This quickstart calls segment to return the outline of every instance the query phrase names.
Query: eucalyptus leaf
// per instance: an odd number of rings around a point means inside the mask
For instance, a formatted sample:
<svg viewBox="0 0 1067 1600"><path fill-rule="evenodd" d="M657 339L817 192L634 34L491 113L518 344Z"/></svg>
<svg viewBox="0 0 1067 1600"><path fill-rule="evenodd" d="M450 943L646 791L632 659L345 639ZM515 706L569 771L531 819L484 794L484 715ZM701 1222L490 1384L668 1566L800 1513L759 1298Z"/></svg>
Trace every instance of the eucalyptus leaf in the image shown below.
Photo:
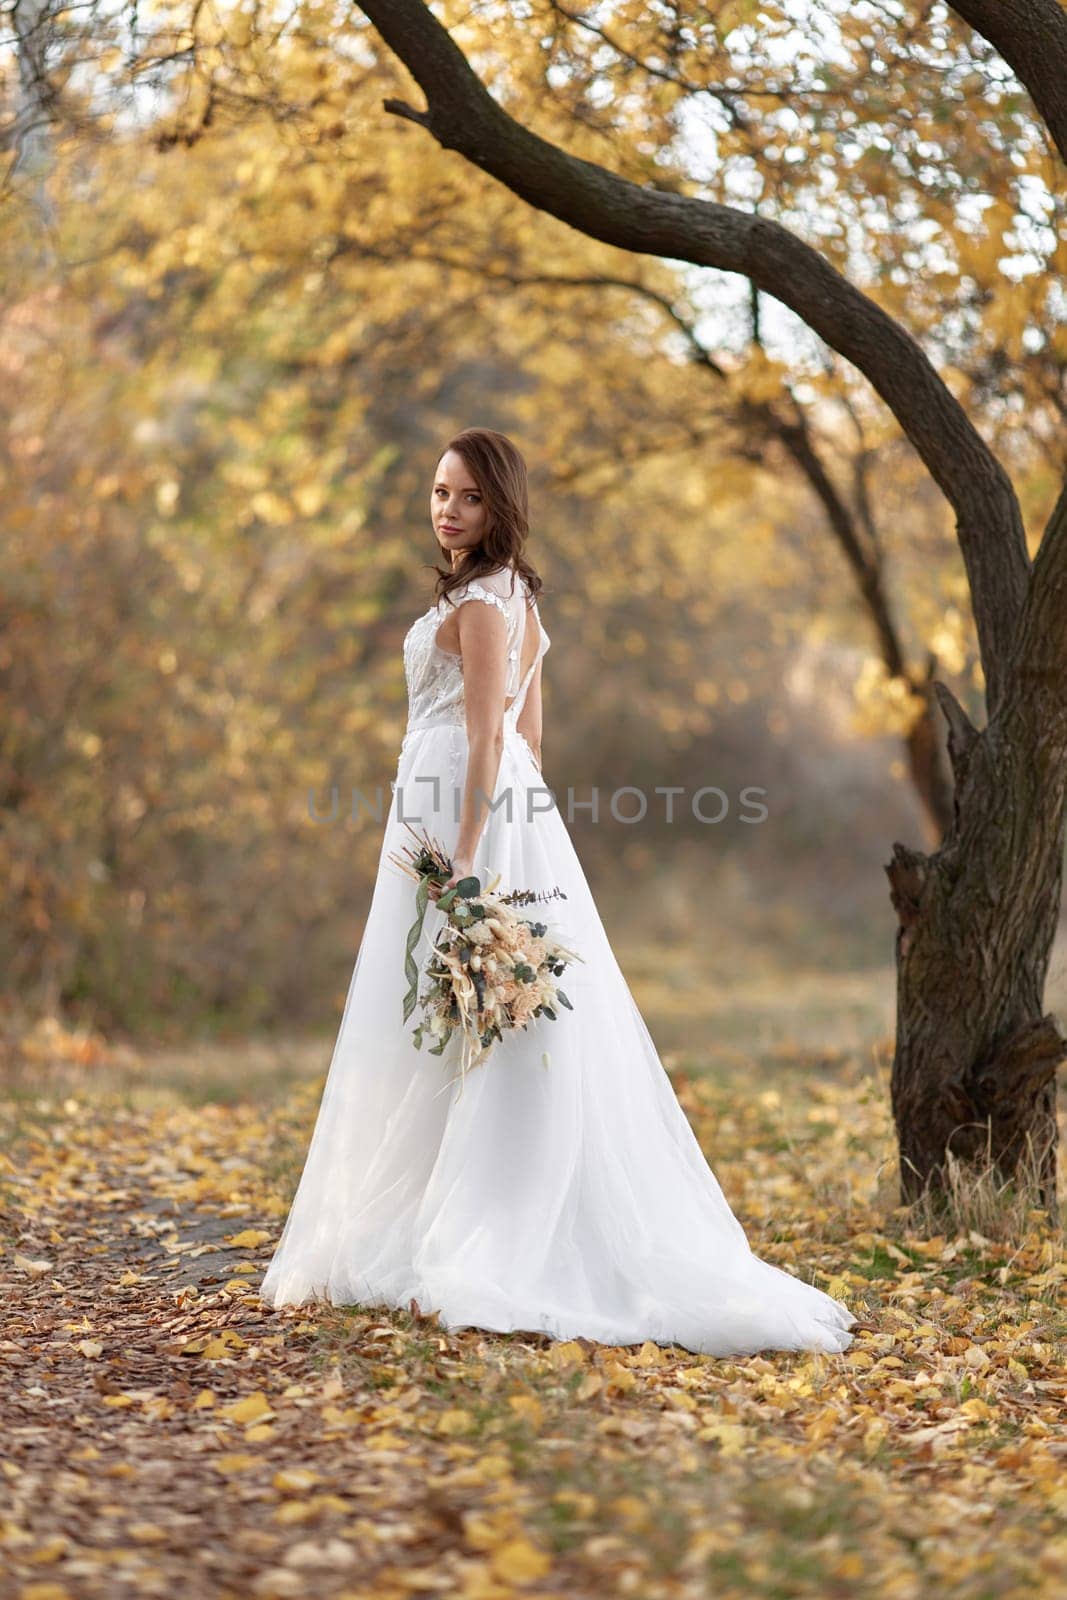
<svg viewBox="0 0 1067 1600"><path fill-rule="evenodd" d="M429 884L427 877L421 877L416 892L416 917L408 932L406 939L404 970L410 986L404 997L403 1006L403 1021L407 1021L416 1005L419 973L413 954L422 932L427 906L429 902Z"/></svg>

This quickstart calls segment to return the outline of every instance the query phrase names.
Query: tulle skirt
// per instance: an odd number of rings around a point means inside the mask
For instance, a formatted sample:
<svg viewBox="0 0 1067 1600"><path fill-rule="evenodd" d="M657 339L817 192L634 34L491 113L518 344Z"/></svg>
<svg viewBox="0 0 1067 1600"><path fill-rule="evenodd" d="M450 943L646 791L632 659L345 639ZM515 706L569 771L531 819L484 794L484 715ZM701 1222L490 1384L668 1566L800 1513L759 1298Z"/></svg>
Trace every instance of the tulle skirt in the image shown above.
<svg viewBox="0 0 1067 1600"><path fill-rule="evenodd" d="M582 956L560 979L574 1007L505 1037L459 1085L459 1037L438 1057L411 1042L418 1012L403 1020L405 938L415 916L415 885L387 859L414 841L403 817L453 849L468 753L464 728L435 724L410 729L403 743L371 901L302 1178L260 1293L273 1306L312 1301L434 1310L445 1327L540 1331L561 1340L581 1336L612 1346L654 1341L721 1356L769 1350L847 1350L856 1317L842 1302L754 1254L696 1140L611 948L569 833L525 741L509 723L494 796L508 798L486 821L474 867L484 883L499 872L500 887L564 892L525 909ZM414 957L421 971L444 917L431 900Z"/></svg>

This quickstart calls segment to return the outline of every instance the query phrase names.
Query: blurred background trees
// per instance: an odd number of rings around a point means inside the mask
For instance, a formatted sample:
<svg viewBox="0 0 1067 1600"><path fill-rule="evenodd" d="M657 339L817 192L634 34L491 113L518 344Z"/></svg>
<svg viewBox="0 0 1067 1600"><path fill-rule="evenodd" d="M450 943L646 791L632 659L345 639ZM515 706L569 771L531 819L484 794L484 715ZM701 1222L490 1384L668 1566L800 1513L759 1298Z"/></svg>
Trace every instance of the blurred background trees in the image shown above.
<svg viewBox="0 0 1067 1600"><path fill-rule="evenodd" d="M3 520L0 554L0 864L8 896L0 938L1 992L137 1032L331 1022L347 982L381 842L373 817L344 821L354 790L388 799L405 713L400 642L430 596L429 484L442 443L475 422L512 433L532 467L534 559L546 578L546 776L561 802L601 789L601 824L578 811L572 829L612 930L635 964L652 933L684 945L693 990L754 962L891 968L894 925L880 868L891 832L936 838L947 800L927 685L936 672L978 716L982 681L952 519L881 402L787 313L731 277L633 257L579 237L380 111L407 83L357 10L319 3L276 14L266 6L162 7L150 19L13 7L4 68L7 203L0 212ZM806 22L764 5L757 61L748 4L713 6L723 44L697 83L640 6L618 5L600 31L541 1L496 50L493 6L463 12L464 46L492 85L546 134L636 180L747 203L803 232L918 335L1005 463L1036 526L1063 477L1065 326L1058 222L1042 131L1000 61L940 6L907 8L908 26L870 6L810 6ZM613 821L605 803L615 787L711 784L730 797L723 824ZM739 822L744 787L766 788L767 822ZM336 786L342 818L315 822Z"/></svg>

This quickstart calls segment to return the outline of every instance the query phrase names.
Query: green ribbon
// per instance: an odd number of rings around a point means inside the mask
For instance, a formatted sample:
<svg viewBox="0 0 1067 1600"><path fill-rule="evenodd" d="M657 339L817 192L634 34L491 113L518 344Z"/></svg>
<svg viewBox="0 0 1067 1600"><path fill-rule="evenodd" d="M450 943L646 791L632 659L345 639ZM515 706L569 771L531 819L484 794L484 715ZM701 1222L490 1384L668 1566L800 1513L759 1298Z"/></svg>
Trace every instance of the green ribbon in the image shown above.
<svg viewBox="0 0 1067 1600"><path fill-rule="evenodd" d="M419 976L419 970L414 959L413 951L421 936L427 907L429 902L429 875L420 878L416 893L416 918L407 934L405 954L405 974L410 986L403 1003L403 1018L407 1021L416 1005Z"/></svg>
<svg viewBox="0 0 1067 1600"><path fill-rule="evenodd" d="M421 875L416 892L416 918L407 934L405 953L405 974L410 986L403 1003L403 1016L406 1023L417 1003L419 972L412 953L421 936L427 907L429 902L429 885L431 880L442 886L451 874L451 862L446 871L431 871ZM437 908L446 914L456 898L465 898L480 892L480 878L472 875L460 880L456 885L442 891L436 902Z"/></svg>

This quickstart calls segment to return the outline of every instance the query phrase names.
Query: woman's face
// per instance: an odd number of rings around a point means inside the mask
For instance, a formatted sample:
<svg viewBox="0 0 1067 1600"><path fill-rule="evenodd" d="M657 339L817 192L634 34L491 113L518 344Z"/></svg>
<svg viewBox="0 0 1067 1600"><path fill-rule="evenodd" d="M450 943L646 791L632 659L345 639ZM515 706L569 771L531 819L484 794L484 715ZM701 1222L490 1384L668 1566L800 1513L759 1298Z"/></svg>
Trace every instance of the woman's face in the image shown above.
<svg viewBox="0 0 1067 1600"><path fill-rule="evenodd" d="M478 545L483 537L487 521L487 510L483 498L462 456L456 450L448 450L438 464L431 496L431 517L435 533L442 550L450 554L453 566L464 558L462 553Z"/></svg>

